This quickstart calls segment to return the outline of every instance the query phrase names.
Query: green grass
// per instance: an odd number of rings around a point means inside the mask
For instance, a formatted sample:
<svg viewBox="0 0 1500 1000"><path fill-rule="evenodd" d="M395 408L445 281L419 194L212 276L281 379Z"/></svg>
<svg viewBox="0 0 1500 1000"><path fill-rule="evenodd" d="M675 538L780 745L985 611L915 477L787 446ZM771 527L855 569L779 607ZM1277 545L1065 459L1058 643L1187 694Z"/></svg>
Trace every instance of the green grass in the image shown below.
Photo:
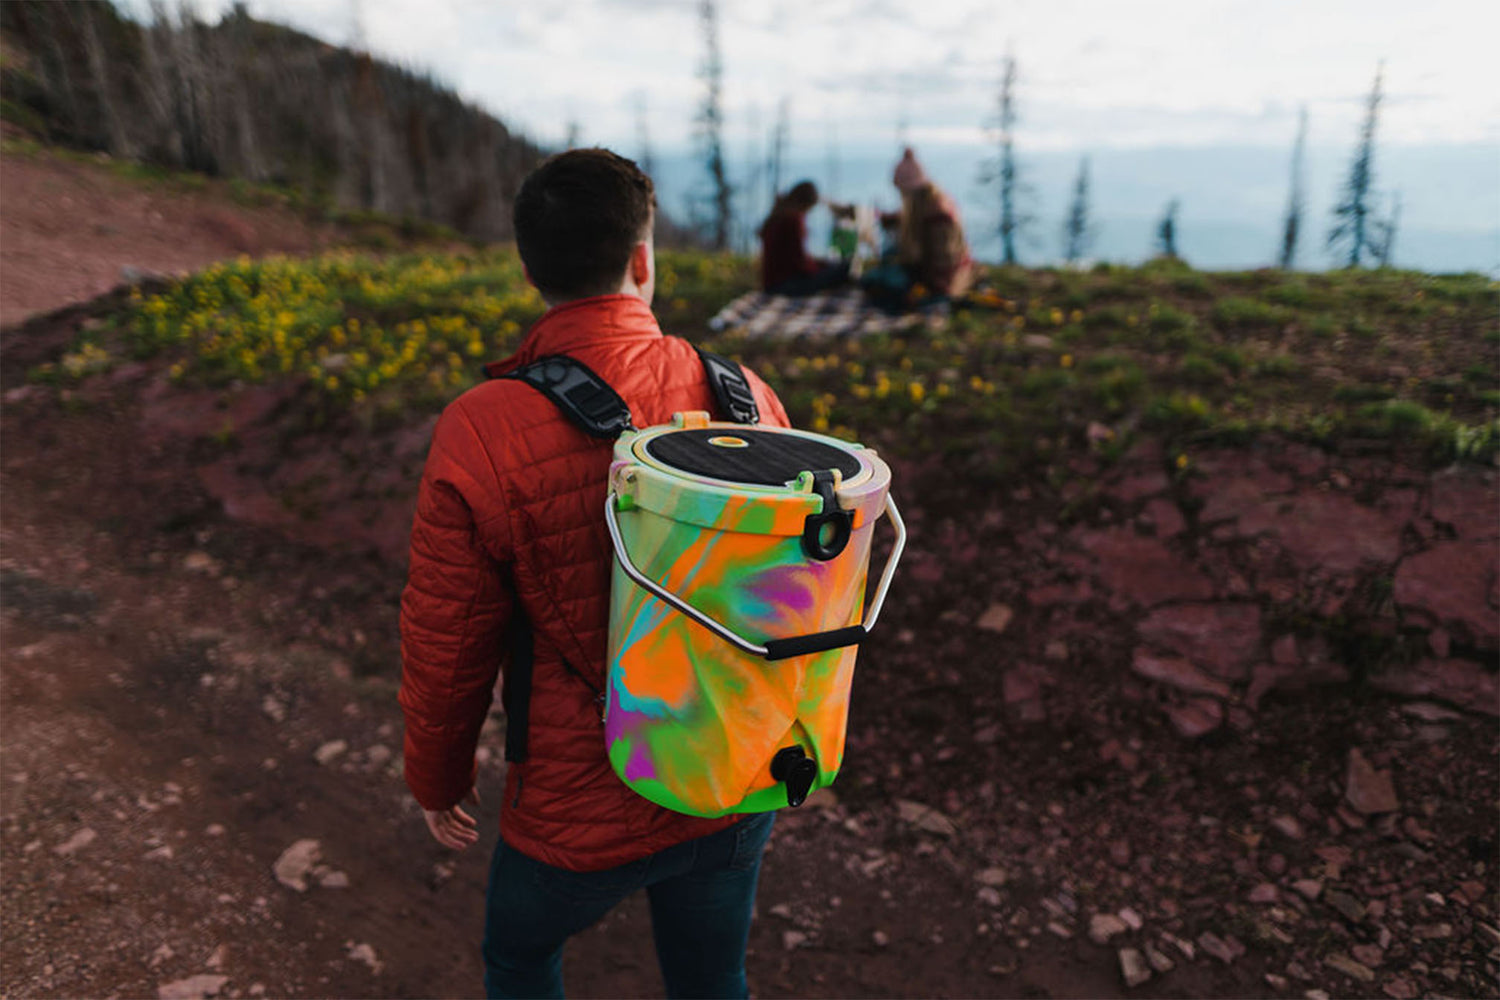
<svg viewBox="0 0 1500 1000"><path fill-rule="evenodd" d="M1002 307L958 314L945 329L823 344L706 333L706 321L721 305L754 285L754 263L736 256L661 251L655 309L665 329L748 363L778 390L797 424L875 445L896 455L943 455L958 482L983 484L1054 464L1071 450L1089 448L1085 429L1098 421L1117 430L1102 458L1120 453L1139 432L1160 435L1175 449L1199 441L1247 441L1269 432L1329 444L1376 439L1442 459L1492 460L1498 447L1495 284L1486 278L1364 272L1312 275L1260 271L1221 275L1156 263L1141 270L1111 266L1087 272L996 270ZM322 406L403 416L431 412L480 378L480 362L509 353L544 305L526 285L513 249L371 258L346 254L305 261L264 261L219 265L135 302L114 328L100 327L61 365L36 374L52 382L82 379L125 354L164 357L177 378L196 385L297 378ZM1419 315L1398 306L1406 300L1428 304ZM1046 332L1050 346L1027 335Z"/></svg>

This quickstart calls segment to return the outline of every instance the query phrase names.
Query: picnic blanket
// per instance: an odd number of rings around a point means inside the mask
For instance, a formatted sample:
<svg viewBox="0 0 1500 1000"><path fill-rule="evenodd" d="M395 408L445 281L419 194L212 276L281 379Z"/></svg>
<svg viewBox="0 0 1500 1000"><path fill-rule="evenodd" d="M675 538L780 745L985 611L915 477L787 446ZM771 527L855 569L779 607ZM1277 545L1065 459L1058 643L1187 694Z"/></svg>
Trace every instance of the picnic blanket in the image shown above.
<svg viewBox="0 0 1500 1000"><path fill-rule="evenodd" d="M748 293L730 302L709 321L709 328L715 332L735 330L749 337L791 339L802 337L819 339L857 337L941 324L948 316L948 303L933 304L919 311L891 314L869 303L858 288L842 288L803 297L794 297L755 292Z"/></svg>

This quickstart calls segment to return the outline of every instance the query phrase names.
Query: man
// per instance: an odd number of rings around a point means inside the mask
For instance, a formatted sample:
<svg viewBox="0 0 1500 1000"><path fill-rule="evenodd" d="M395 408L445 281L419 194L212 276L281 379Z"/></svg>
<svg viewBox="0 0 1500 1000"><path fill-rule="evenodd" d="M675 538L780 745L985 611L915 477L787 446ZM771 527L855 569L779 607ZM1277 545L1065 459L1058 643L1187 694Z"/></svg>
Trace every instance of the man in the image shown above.
<svg viewBox="0 0 1500 1000"><path fill-rule="evenodd" d="M508 651L503 699L508 717L506 785L489 885L483 952L489 996L560 997L562 945L638 888L648 892L659 961L670 996L746 996L744 957L761 855L774 814L702 820L664 810L626 788L608 764L601 720L612 553L602 511L613 444L578 430L549 399L522 380L497 377L463 394L445 410L436 427L419 493L402 621L405 777L437 841L458 850L478 842L477 824L460 802L477 802L475 749L503 656ZM515 233L527 275L551 308L528 333L517 354L486 369L498 377L546 356L566 355L588 366L625 400L636 428L665 423L675 411L717 409L700 361L691 344L662 334L650 309L655 284L653 184L630 160L593 148L553 156L525 180L514 205ZM786 413L771 389L747 372L764 423L786 426Z"/></svg>

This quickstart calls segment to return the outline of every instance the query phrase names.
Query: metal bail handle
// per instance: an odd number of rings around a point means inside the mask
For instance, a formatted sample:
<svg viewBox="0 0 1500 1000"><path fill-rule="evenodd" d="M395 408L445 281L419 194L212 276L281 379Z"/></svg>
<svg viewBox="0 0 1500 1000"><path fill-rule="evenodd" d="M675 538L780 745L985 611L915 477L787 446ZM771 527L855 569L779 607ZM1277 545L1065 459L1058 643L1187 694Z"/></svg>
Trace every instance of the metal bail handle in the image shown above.
<svg viewBox="0 0 1500 1000"><path fill-rule="evenodd" d="M859 644L866 638L878 619L906 541L906 528L893 498L887 493L884 508L896 533L896 540L888 557L873 599L862 624L789 638L767 640L764 645L746 639L731 628L699 610L680 597L645 575L631 560L620 532L615 509L617 494L612 487L606 498L605 517L617 561L630 579L651 594L744 652L772 661Z"/></svg>

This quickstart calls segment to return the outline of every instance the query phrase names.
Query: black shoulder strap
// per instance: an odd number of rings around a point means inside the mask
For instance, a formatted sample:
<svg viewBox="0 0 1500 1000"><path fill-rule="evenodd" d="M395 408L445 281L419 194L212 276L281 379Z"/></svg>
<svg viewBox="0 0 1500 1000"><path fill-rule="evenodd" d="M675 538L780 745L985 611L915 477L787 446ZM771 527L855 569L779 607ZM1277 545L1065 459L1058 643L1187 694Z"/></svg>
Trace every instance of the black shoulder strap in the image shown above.
<svg viewBox="0 0 1500 1000"><path fill-rule="evenodd" d="M564 355L553 355L497 377L524 381L545 394L575 426L594 437L612 439L633 426L628 406L612 387L580 361ZM742 368L732 360L695 347L720 410L733 422L745 424L759 423L759 413L753 392Z"/></svg>
<svg viewBox="0 0 1500 1000"><path fill-rule="evenodd" d="M605 439L613 439L632 427L629 407L613 388L584 364L568 356L556 355L544 358L499 377L524 381L543 393L580 429L592 436Z"/></svg>
<svg viewBox="0 0 1500 1000"><path fill-rule="evenodd" d="M745 424L759 423L759 413L753 392L741 367L733 361L700 348L696 349L720 409L733 422Z"/></svg>

